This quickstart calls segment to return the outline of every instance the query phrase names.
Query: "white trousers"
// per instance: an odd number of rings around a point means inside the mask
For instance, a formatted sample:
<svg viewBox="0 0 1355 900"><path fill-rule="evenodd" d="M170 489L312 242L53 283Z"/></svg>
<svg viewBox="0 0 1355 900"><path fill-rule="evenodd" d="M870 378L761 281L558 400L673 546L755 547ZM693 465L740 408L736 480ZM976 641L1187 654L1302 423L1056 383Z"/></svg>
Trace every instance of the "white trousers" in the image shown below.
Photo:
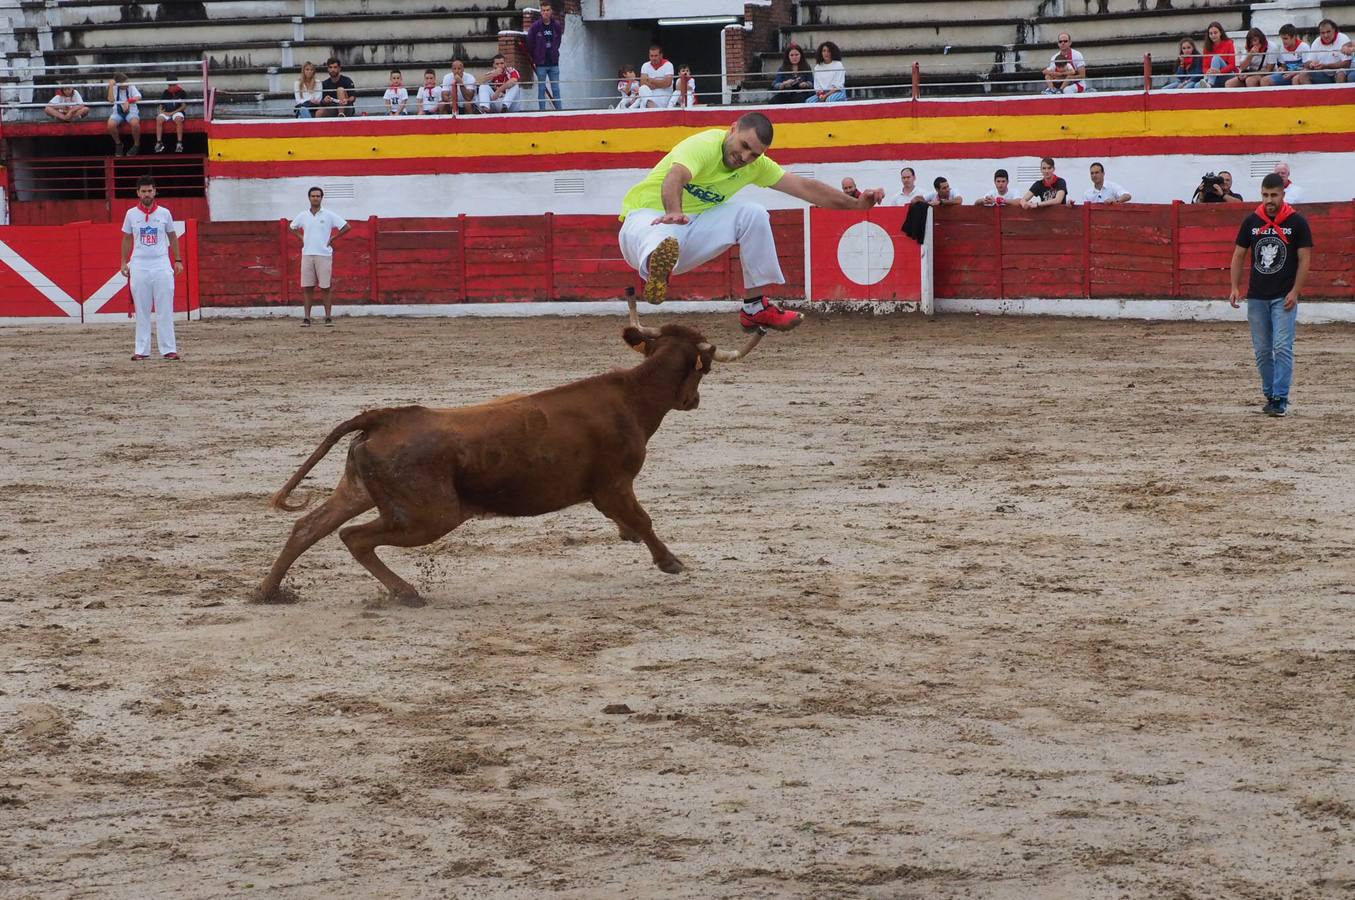
<svg viewBox="0 0 1355 900"><path fill-rule="evenodd" d="M688 225L652 225L654 219L663 215L661 210L643 209L632 211L624 221L619 236L620 248L624 258L643 278L648 279L648 257L666 237L676 237L680 246L679 260L672 274L681 274L694 269L720 255L733 245L739 245L745 290L785 283L777 255L768 210L754 203L726 202L691 216Z"/></svg>
<svg viewBox="0 0 1355 900"><path fill-rule="evenodd" d="M486 83L479 86L478 105L483 109L498 112L506 111L513 112L519 111L521 89L520 85L515 85L505 91L499 100L492 100L495 89L493 85Z"/></svg>
<svg viewBox="0 0 1355 900"><path fill-rule="evenodd" d="M635 108L639 109L654 108L668 108L672 96L674 92L673 88L653 88L642 84L639 88L639 102Z"/></svg>
<svg viewBox="0 0 1355 900"><path fill-rule="evenodd" d="M154 305L158 348L161 355L177 351L174 328L174 310L175 278L173 269L169 267L146 267L133 264L130 269L130 284L135 313L135 354L148 356L150 352L152 311Z"/></svg>

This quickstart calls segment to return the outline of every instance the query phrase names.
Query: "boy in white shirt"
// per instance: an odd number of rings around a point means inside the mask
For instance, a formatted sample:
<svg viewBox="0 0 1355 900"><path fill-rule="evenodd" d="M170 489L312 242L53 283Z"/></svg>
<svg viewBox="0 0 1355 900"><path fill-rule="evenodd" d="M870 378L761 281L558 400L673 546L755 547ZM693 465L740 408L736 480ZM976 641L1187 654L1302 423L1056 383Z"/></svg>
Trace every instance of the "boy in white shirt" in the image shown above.
<svg viewBox="0 0 1355 900"><path fill-rule="evenodd" d="M618 72L619 79L617 88L621 98L616 108L620 109L631 110L640 108L640 98L639 93L640 85L634 65L626 64L621 67Z"/></svg>
<svg viewBox="0 0 1355 900"><path fill-rule="evenodd" d="M323 189L313 186L308 192L310 207L294 218L290 224L291 231L303 241L300 282L304 293L303 327L311 326L310 311L314 301L314 291L317 286L324 292L325 326L333 326L331 292L333 253L332 242L350 231L350 225L338 215L321 208Z"/></svg>
<svg viewBox="0 0 1355 900"><path fill-rule="evenodd" d="M473 74L466 71L464 60L457 59L452 62L451 71L444 78L442 82L443 101L448 111L454 114L475 112L475 102L477 95L477 82Z"/></svg>
<svg viewBox="0 0 1355 900"><path fill-rule="evenodd" d="M140 361L149 358L152 308L155 314L157 343L163 360L179 360L173 322L174 308L175 276L183 274L182 257L172 214L165 207L155 204L156 190L154 179L149 175L142 175L137 184L138 204L125 213L120 258L120 273L129 278L135 314L135 343L132 361ZM174 257L173 268L170 264L171 249Z"/></svg>
<svg viewBox="0 0 1355 900"><path fill-rule="evenodd" d="M1279 32L1281 38L1282 48L1278 55L1274 73L1269 76L1268 83L1273 86L1281 86L1295 83L1295 79L1302 74L1303 66L1310 49L1308 44L1300 39L1296 28L1291 24L1284 24Z"/></svg>
<svg viewBox="0 0 1355 900"><path fill-rule="evenodd" d="M383 94L387 115L401 115L405 114L409 98L408 90L403 86L403 78L400 70L391 70L388 89Z"/></svg>
<svg viewBox="0 0 1355 900"><path fill-rule="evenodd" d="M444 105L443 98L443 92L437 81L436 73L432 68L424 70L424 85L417 90L415 102L418 115L437 114L441 111Z"/></svg>
<svg viewBox="0 0 1355 900"><path fill-rule="evenodd" d="M669 108L692 108L698 105L699 101L697 97L695 82L689 65L684 64L679 67L675 89L669 103Z"/></svg>
<svg viewBox="0 0 1355 900"><path fill-rule="evenodd" d="M994 191L979 199L975 204L989 207L1010 205L1018 205L1023 195L1015 190L1010 186L1010 180L1008 170L999 168L994 175Z"/></svg>
<svg viewBox="0 0 1355 900"><path fill-rule="evenodd" d="M667 108L673 93L674 68L672 63L664 59L661 46L654 43L649 50L649 58L640 68L640 109Z"/></svg>
<svg viewBox="0 0 1355 900"><path fill-rule="evenodd" d="M135 85L131 84L125 74L118 72L107 84L107 100L113 106L107 124L107 130L114 143L116 156L135 155L139 152L140 134L140 127L138 103L143 97ZM121 123L129 123L132 133L132 144L125 152L119 133Z"/></svg>

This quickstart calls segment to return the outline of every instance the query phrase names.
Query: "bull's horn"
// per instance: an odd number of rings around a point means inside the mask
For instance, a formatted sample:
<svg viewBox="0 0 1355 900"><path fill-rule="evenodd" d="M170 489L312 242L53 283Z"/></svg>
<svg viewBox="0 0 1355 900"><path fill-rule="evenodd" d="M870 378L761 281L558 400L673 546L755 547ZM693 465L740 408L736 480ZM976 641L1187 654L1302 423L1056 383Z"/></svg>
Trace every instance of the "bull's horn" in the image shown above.
<svg viewBox="0 0 1355 900"><path fill-rule="evenodd" d="M630 324L641 332L642 336L648 339L654 339L659 337L660 333L659 329L643 326L640 323L636 302L633 298L628 300Z"/></svg>
<svg viewBox="0 0 1355 900"><path fill-rule="evenodd" d="M708 343L700 343L697 349L703 352L712 351L714 361L724 363L738 361L750 353L760 343L765 333L760 331L753 335L739 351L717 350Z"/></svg>

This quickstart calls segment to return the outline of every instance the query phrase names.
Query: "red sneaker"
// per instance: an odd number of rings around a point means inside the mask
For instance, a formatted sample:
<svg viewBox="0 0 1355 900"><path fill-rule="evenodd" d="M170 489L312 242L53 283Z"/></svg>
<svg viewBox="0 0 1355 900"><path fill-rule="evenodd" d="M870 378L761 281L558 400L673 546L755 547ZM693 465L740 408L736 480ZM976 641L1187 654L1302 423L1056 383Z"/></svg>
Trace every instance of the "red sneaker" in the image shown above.
<svg viewBox="0 0 1355 900"><path fill-rule="evenodd" d="M778 306L763 299L761 311L751 315L745 311L741 311L739 318L741 327L747 332L751 332L761 329L769 329L779 331L790 331L797 327L803 320L803 314L798 312L787 312Z"/></svg>
<svg viewBox="0 0 1355 900"><path fill-rule="evenodd" d="M163 355L162 359L169 360L180 360L180 355L176 352L171 352Z"/></svg>
<svg viewBox="0 0 1355 900"><path fill-rule="evenodd" d="M146 355L138 354L134 354L130 357L132 361L141 361L150 358Z"/></svg>
<svg viewBox="0 0 1355 900"><path fill-rule="evenodd" d="M645 284L643 295L645 300L653 305L661 304L666 298L668 279L678 260L680 249L680 245L676 238L670 237L664 239L651 254L648 261L649 277Z"/></svg>

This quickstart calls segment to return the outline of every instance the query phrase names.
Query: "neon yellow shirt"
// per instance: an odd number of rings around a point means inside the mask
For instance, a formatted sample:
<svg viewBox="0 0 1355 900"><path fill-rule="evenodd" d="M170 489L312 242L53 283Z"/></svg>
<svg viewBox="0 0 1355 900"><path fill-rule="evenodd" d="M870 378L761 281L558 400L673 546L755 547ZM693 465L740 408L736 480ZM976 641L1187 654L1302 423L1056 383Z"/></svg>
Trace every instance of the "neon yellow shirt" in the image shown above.
<svg viewBox="0 0 1355 900"><path fill-rule="evenodd" d="M692 179L683 191L683 212L690 214L709 209L723 202L749 184L768 187L780 181L785 174L783 168L765 155L745 166L731 170L724 163L723 146L727 130L713 129L688 137L676 145L642 181L630 189L624 198L621 219L637 209L663 210L662 183L674 163L680 163L692 173Z"/></svg>

